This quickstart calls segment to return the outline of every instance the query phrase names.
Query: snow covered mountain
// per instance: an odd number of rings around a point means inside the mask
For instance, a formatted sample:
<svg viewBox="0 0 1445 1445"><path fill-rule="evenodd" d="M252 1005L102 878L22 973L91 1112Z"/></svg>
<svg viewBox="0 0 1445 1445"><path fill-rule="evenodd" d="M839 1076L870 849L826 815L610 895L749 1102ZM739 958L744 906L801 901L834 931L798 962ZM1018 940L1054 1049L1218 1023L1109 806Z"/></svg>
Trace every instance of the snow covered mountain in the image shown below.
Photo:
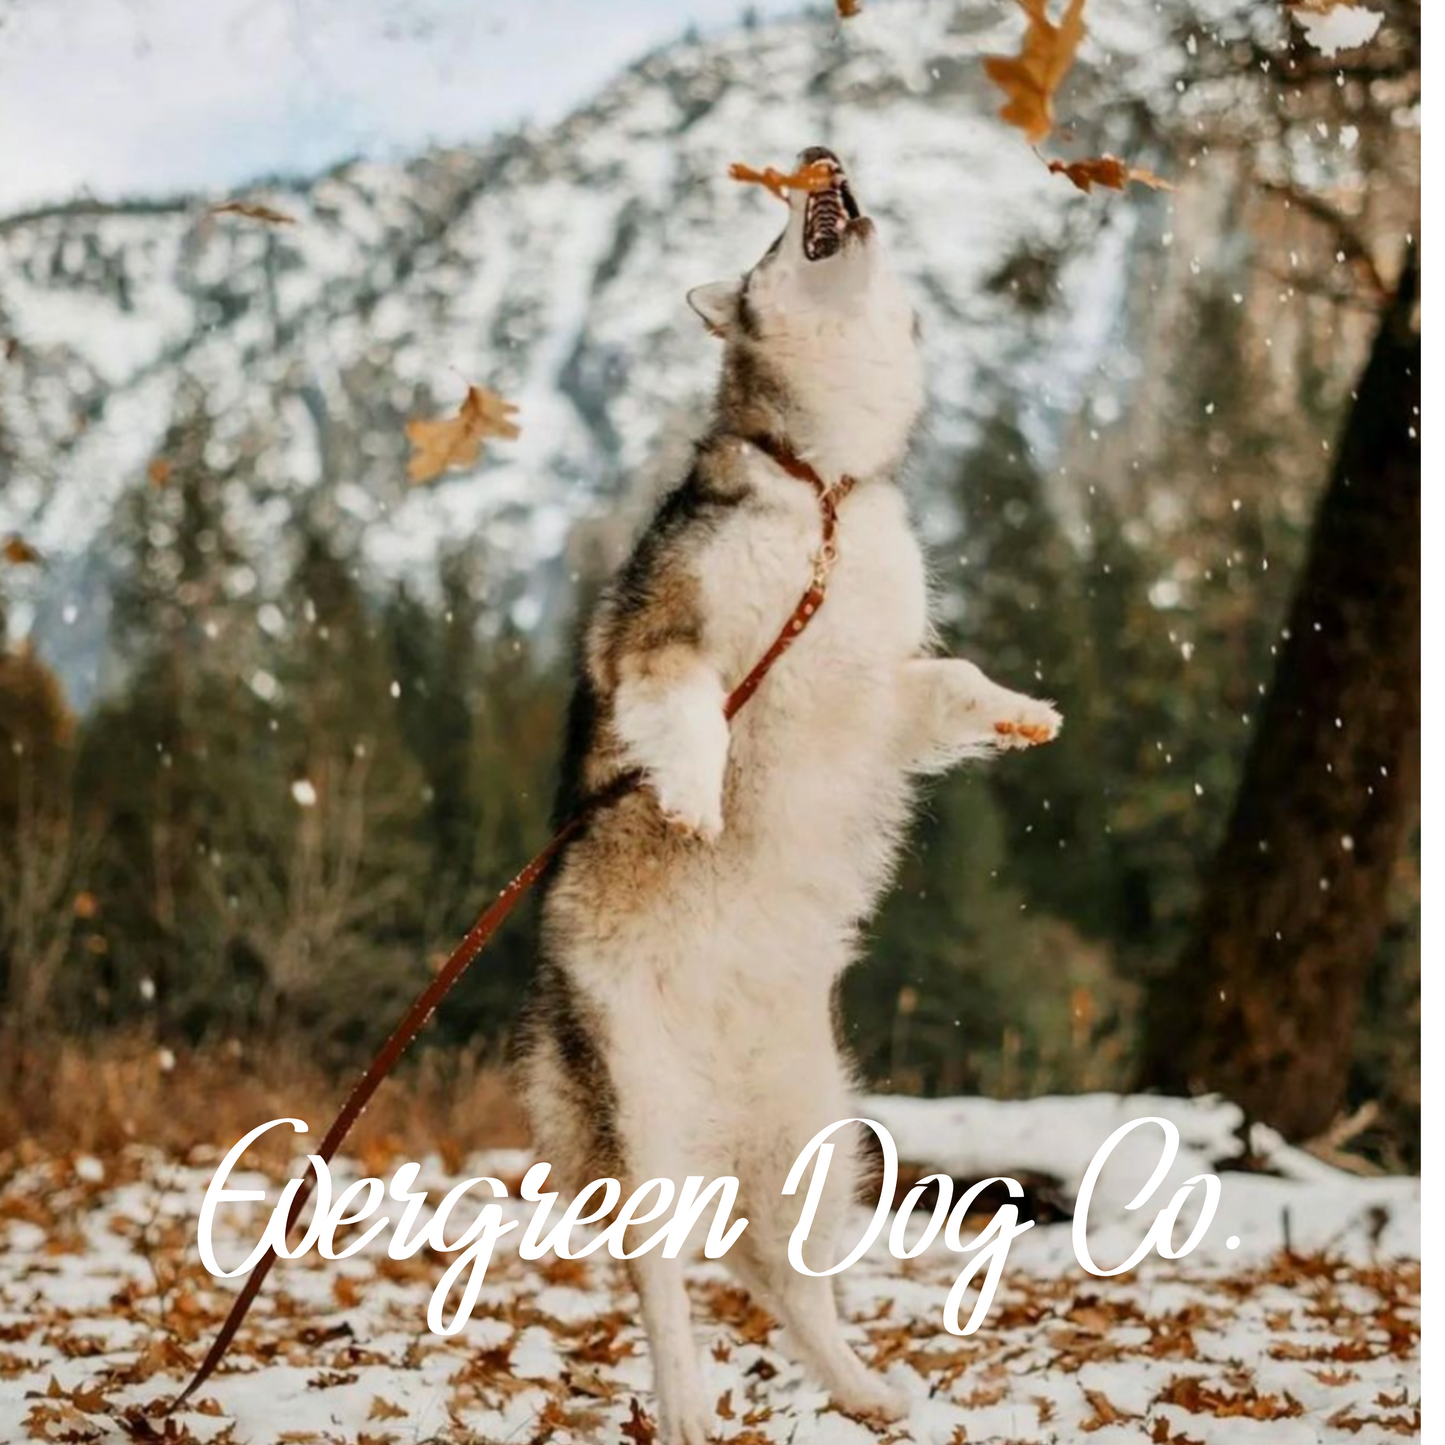
<svg viewBox="0 0 1445 1445"><path fill-rule="evenodd" d="M297 218L289 227L208 214L200 198L106 206L82 204L0 221L0 534L19 532L49 557L47 569L7 575L11 630L29 629L81 701L92 688L114 562L107 536L119 499L145 481L170 423L202 400L218 463L241 462L226 505L263 591L284 575L297 518L322 521L377 580L432 577L437 551L475 537L491 552L499 599L533 623L565 592L570 537L600 537L614 551L638 504L669 476L705 408L717 355L683 301L689 286L741 270L759 255L782 222L776 201L725 177L730 160L780 164L815 141L837 149L915 293L924 317L934 403L916 471L926 517L930 486L1002 396L1018 398L1029 430L1045 448L1086 407L1116 407L1140 348L1120 344L1151 268L1157 273L1169 201L1153 194L1083 197L1043 166L1001 121L979 57L1017 44L1017 14L988 0L873 0L863 18L840 27L830 12L679 44L642 60L563 124L392 165L354 162L313 180L258 186L255 197ZM405 419L453 410L469 380L486 384L520 404L521 440L494 446L477 472L419 491L405 484ZM1154 7L1139 6L1091 35L1070 94L1088 116L1090 94L1107 95L1112 125L1132 126L1126 99L1162 90L1181 59L1164 47ZM1079 128L1077 144L1138 154L1138 135Z"/></svg>

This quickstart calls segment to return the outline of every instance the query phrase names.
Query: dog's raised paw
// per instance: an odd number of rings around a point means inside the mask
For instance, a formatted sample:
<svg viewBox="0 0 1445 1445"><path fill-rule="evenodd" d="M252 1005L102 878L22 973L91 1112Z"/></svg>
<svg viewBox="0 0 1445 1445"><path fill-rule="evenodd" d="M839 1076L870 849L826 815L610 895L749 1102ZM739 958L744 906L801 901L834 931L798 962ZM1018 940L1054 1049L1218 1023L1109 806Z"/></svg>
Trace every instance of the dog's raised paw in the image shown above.
<svg viewBox="0 0 1445 1445"><path fill-rule="evenodd" d="M708 842L717 841L723 830L721 798L718 790L699 785L689 778L661 779L653 777L652 783L663 819L673 831Z"/></svg>
<svg viewBox="0 0 1445 1445"><path fill-rule="evenodd" d="M1020 697L1015 705L1009 707L1006 715L995 720L993 724L995 746L1001 749L1014 749L1036 746L1054 740L1062 726L1062 717L1053 706L1045 702Z"/></svg>

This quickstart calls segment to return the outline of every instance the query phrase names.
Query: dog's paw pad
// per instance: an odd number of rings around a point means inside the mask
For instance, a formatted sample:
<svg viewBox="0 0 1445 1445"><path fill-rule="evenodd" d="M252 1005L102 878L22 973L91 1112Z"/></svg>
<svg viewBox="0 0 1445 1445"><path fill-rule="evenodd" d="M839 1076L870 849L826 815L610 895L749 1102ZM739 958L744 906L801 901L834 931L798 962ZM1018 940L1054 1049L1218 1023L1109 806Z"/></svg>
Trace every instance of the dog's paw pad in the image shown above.
<svg viewBox="0 0 1445 1445"><path fill-rule="evenodd" d="M1038 745L1049 741L1055 736L1054 731L1049 725L1040 723L1018 723L1006 720L994 723L995 732L1005 737L1018 739L1022 745Z"/></svg>
<svg viewBox="0 0 1445 1445"><path fill-rule="evenodd" d="M1051 741L1059 734L1063 719L1053 707L1045 703L1028 700L1025 705L1013 710L1012 715L995 721L993 725L995 746L1005 749L1034 747Z"/></svg>

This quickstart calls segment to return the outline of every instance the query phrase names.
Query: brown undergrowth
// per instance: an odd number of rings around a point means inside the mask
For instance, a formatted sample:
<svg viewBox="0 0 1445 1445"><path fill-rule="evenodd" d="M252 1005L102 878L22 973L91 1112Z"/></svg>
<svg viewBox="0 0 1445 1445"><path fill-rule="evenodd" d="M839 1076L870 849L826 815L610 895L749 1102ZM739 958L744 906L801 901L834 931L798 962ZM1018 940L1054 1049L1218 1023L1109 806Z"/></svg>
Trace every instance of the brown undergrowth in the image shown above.
<svg viewBox="0 0 1445 1445"><path fill-rule="evenodd" d="M258 1124L281 1117L302 1118L310 1128L309 1140L278 1130L273 1145L262 1139L255 1158L291 1158L300 1144L318 1140L360 1070L323 1067L299 1041L260 1046L233 1042L190 1050L169 1050L137 1035L91 1042L60 1038L17 1041L13 1037L0 1045L0 1180L28 1155L82 1153L110 1156L130 1145L145 1144L182 1159L194 1150L225 1150ZM347 1143L347 1153L377 1167L436 1151L452 1166L473 1149L525 1144L525 1123L502 1070L492 1061L464 1051L421 1048L385 1082Z"/></svg>

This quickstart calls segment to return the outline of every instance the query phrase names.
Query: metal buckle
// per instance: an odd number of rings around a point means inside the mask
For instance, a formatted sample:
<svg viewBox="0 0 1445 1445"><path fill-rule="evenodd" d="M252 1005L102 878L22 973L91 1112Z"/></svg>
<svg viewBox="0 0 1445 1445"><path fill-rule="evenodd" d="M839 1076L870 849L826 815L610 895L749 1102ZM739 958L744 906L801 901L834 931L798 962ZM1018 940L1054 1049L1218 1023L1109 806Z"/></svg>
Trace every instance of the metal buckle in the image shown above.
<svg viewBox="0 0 1445 1445"><path fill-rule="evenodd" d="M835 542L830 538L822 544L812 559L812 580L815 585L821 587L825 584L838 559L838 550Z"/></svg>

